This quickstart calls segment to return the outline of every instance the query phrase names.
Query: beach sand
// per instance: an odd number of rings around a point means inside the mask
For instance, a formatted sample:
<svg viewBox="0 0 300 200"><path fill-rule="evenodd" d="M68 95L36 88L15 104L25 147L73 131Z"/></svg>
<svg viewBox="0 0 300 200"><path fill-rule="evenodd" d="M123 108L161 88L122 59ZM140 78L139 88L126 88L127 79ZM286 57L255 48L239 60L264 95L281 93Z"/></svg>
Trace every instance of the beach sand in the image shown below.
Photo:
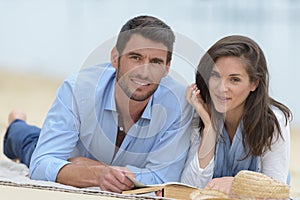
<svg viewBox="0 0 300 200"><path fill-rule="evenodd" d="M7 124L7 117L12 108L19 108L23 110L27 113L27 123L41 126L50 107L55 97L56 91L63 80L54 80L48 77L37 74L26 74L16 73L0 70L0 148L2 149L3 144L2 140L4 135ZM298 154L300 149L300 130L292 128L291 133L291 160L290 164L291 180L291 196L296 197L300 199L300 158ZM1 150L0 159L6 159Z"/></svg>

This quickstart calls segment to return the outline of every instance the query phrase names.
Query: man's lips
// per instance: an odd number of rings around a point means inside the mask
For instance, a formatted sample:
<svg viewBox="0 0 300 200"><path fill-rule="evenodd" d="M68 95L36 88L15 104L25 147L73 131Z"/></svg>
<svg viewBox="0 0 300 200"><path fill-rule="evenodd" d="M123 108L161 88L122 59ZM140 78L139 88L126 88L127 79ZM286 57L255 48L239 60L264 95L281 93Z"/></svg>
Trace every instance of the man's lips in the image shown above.
<svg viewBox="0 0 300 200"><path fill-rule="evenodd" d="M146 86L151 84L148 82L146 82L142 80L132 79L132 83L133 82L138 85L142 86Z"/></svg>

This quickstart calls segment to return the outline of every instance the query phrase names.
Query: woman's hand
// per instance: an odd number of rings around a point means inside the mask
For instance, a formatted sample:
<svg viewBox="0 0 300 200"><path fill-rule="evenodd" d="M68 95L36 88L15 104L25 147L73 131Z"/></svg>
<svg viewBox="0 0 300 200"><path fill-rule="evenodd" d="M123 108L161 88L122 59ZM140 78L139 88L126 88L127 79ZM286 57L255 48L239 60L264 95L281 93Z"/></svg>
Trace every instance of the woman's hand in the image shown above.
<svg viewBox="0 0 300 200"><path fill-rule="evenodd" d="M215 178L210 181L205 187L205 189L213 189L218 190L227 194L231 193L230 192L230 190L234 177L224 177L220 178Z"/></svg>
<svg viewBox="0 0 300 200"><path fill-rule="evenodd" d="M200 117L202 121L204 124L204 128L201 136L201 140L198 151L198 157L199 165L202 169L206 168L214 156L216 140L216 132L211 125L211 118L207 106L203 100L200 94L200 90L197 88L196 84L192 84L187 88L186 93L186 98L188 102L192 105Z"/></svg>
<svg viewBox="0 0 300 200"><path fill-rule="evenodd" d="M186 96L186 100L193 106L195 110L198 114L203 122L205 127L207 128L210 127L211 123L211 121L207 106L204 102L200 94L200 90L197 87L195 83L187 87L185 98Z"/></svg>

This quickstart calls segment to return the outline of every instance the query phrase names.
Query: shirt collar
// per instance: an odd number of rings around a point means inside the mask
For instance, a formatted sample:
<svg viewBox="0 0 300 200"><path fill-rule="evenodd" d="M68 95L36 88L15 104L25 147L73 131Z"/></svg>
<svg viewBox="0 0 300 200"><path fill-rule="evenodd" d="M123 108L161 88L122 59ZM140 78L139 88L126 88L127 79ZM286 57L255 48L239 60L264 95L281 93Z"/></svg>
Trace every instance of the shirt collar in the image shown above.
<svg viewBox="0 0 300 200"><path fill-rule="evenodd" d="M116 104L114 96L115 91L115 87L116 75L113 80L114 81L111 81L108 85L106 89L107 91L107 95L104 96L106 97L102 97L105 99L105 104L104 109L107 110L113 111L117 112L116 108Z"/></svg>

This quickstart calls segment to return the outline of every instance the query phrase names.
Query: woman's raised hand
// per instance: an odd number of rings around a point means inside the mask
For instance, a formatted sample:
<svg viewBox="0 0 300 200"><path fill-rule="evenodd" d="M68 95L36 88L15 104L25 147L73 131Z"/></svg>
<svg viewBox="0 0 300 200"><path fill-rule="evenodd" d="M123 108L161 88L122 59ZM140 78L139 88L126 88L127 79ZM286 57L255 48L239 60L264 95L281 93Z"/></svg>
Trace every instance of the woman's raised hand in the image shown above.
<svg viewBox="0 0 300 200"><path fill-rule="evenodd" d="M195 110L198 114L203 122L205 127L209 127L211 124L211 119L208 110L207 106L203 100L201 96L200 91L197 87L195 83L187 87L185 98L186 96L186 100L193 106Z"/></svg>

